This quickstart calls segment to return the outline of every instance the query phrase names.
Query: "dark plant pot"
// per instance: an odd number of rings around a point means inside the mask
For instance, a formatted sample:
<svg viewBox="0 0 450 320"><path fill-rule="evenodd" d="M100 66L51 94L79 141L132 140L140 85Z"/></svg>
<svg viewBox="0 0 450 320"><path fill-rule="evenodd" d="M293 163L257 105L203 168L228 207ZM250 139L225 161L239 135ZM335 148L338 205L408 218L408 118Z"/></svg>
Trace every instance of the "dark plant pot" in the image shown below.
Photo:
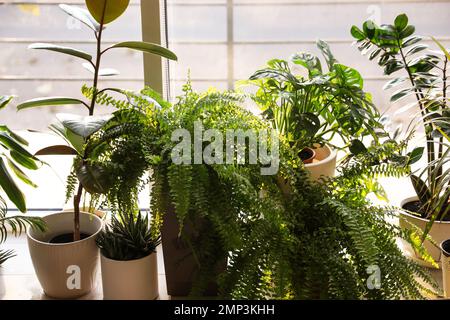
<svg viewBox="0 0 450 320"><path fill-rule="evenodd" d="M184 297L190 295L192 287L199 272L199 268L191 249L179 236L179 224L176 217L174 208L170 205L164 216L164 222L161 230L164 261L167 289L168 294L173 297ZM191 236L205 228L205 221L199 218L195 225L195 231L188 223L184 227L184 234ZM214 297L218 295L218 287L217 283L210 283L203 294L206 297ZM217 276L226 269L226 258L218 269Z"/></svg>
<svg viewBox="0 0 450 320"><path fill-rule="evenodd" d="M442 252L441 261L442 275L443 279L443 283L444 295L446 299L450 298L450 239L448 239L440 243L440 248Z"/></svg>

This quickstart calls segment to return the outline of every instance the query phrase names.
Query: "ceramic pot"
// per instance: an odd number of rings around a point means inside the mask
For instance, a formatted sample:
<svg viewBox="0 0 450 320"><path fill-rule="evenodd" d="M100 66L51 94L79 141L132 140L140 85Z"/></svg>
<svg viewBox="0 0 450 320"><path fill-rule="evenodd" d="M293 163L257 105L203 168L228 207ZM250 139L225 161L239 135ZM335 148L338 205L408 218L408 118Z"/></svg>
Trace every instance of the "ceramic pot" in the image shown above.
<svg viewBox="0 0 450 320"><path fill-rule="evenodd" d="M440 243L450 238L450 221L435 221L429 233L429 235L436 243ZM407 229L411 229L411 224L417 226L420 230L425 231L425 228L429 220L405 212L401 212L400 227ZM437 263L441 260L441 250L434 245L430 241L426 240L424 242L424 246L426 250ZM406 241L403 241L404 247L408 254L411 256L421 259L420 257ZM419 200L417 196L404 199L401 203L401 207L410 202ZM427 266L432 266L426 263L425 263Z"/></svg>
<svg viewBox="0 0 450 320"><path fill-rule="evenodd" d="M445 298L450 298L450 239L448 239L442 242L441 241L440 247L442 255L441 256L441 266L442 270L443 284L444 294Z"/></svg>
<svg viewBox="0 0 450 320"><path fill-rule="evenodd" d="M101 266L104 300L155 300L158 296L158 280L157 255L156 252L139 259L124 261L113 260L101 255Z"/></svg>
<svg viewBox="0 0 450 320"><path fill-rule="evenodd" d="M315 156L311 163L305 164L306 170L310 172L311 179L315 181L319 180L320 176L330 177L334 177L336 169L336 163L337 153L328 146L324 146L313 149L315 153Z"/></svg>
<svg viewBox="0 0 450 320"><path fill-rule="evenodd" d="M53 298L66 299L73 299L84 295L88 293L93 289L96 282L96 276L99 252L95 241L98 234L102 228L102 220L95 215L83 212L80 212L80 232L89 235L88 237L79 241L66 243L49 243L56 236L73 232L73 222L74 216L73 212L61 212L44 217L43 219L47 226L47 232L42 232L29 228L27 231L27 238L29 250L34 268L38 279L46 295Z"/></svg>

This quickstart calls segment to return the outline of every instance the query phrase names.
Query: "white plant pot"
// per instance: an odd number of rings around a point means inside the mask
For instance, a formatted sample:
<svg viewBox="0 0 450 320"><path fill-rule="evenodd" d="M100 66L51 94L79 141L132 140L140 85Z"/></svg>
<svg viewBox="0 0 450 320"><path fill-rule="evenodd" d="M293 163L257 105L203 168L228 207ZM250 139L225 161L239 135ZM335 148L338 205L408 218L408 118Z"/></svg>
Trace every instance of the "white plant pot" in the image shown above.
<svg viewBox="0 0 450 320"><path fill-rule="evenodd" d="M73 232L73 226L74 216L73 212L63 212L50 215L43 218L48 228L46 232L41 232L28 228L27 235L29 249L34 268L38 279L46 295L53 298L66 299L71 299L80 297L90 292L95 287L99 252L95 241L98 234L102 228L102 220L95 215L83 212L80 212L80 232L92 235L80 241L59 244L49 243L50 240L56 236Z"/></svg>
<svg viewBox="0 0 450 320"><path fill-rule="evenodd" d="M312 163L308 164L305 164L305 168L310 172L311 178L313 181L317 181L321 176L328 177L334 177L336 169L336 163L337 153L328 146L325 146L314 149L316 156Z"/></svg>
<svg viewBox="0 0 450 320"><path fill-rule="evenodd" d="M143 258L134 260L124 261L113 260L101 255L101 265L104 300L154 300L159 296L158 287L157 253L153 253Z"/></svg>
<svg viewBox="0 0 450 320"><path fill-rule="evenodd" d="M429 233L429 235L438 245L445 240L450 239L450 221L435 221ZM419 230L425 231L425 228L429 220L403 212L401 212L400 227L407 229L411 229L411 223L421 229ZM437 247L427 240L425 240L424 245L425 249L432 257L438 263L441 259L441 251L439 247ZM409 256L414 257L420 259L420 256L416 254L416 253L410 244L403 240L403 246ZM400 205L402 207L409 202L418 200L418 197L414 196L415 197L410 197L403 200ZM427 263L422 263L427 266L431 266L431 264Z"/></svg>

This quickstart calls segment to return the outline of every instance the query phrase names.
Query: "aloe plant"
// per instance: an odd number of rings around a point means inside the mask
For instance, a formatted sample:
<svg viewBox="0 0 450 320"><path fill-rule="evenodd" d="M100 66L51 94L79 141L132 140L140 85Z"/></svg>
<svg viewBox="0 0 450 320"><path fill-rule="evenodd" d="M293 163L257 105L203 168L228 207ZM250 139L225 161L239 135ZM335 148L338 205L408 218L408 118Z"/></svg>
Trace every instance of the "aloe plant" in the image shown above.
<svg viewBox="0 0 450 320"><path fill-rule="evenodd" d="M100 194L107 191L111 180L106 169L100 164L95 162L94 156L90 154L86 146L92 136L101 130L111 117L94 115L96 107L102 94L108 91L126 94L121 89L113 88L99 88L99 77L117 75L118 71L111 69L101 69L102 57L111 50L126 48L156 55L169 59L176 60L176 55L168 49L152 43L137 41L121 42L105 48L102 47L102 37L106 25L114 21L124 13L129 4L129 0L86 0L87 9L75 6L61 4L60 8L67 14L80 21L93 32L96 40L96 51L95 56L79 49L44 43L33 44L28 48L38 50L47 50L75 57L83 61L82 66L93 74L92 83L92 93L87 100L70 97L45 97L27 101L17 106L19 111L27 108L68 105L79 105L87 109L88 115L84 117L66 114L57 114L58 122L50 126L51 130L62 137L69 145L53 146L41 150L35 155L75 155L73 170L78 180L78 187L75 193L73 202L74 208L74 234L73 241L80 240L80 227L79 222L80 204L84 189L91 194Z"/></svg>

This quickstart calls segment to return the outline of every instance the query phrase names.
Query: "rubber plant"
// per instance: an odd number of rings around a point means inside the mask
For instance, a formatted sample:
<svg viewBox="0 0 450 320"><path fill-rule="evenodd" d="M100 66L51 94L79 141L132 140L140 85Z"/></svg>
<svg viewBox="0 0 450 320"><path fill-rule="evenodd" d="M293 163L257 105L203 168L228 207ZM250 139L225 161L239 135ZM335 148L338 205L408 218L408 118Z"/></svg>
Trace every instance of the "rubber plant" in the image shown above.
<svg viewBox="0 0 450 320"><path fill-rule="evenodd" d="M27 226L44 230L45 227L43 222L40 218L36 217L18 215L9 217L5 216L7 212L6 197L17 207L20 212L24 213L27 211L25 197L16 182L17 179L30 186L35 187L37 186L27 175L23 170L24 168L30 170L38 170L40 161L25 149L28 144L28 142L20 136L16 134L5 125L0 125L0 185L1 189L0 198L0 244L5 241L8 233L7 226L11 228L13 234L17 235L23 232ZM13 256L14 256L13 250L0 250L0 265ZM12 100L14 96L0 96L0 109L5 108Z"/></svg>
<svg viewBox="0 0 450 320"><path fill-rule="evenodd" d="M84 189L91 195L105 194L111 185L112 179L105 167L95 159L95 154L91 154L89 148L86 148L92 136L99 132L106 123L111 119L113 115L104 115L98 116L94 115L96 106L104 103L100 99L105 92L125 93L119 88L99 88L99 77L113 76L119 74L117 70L109 68L101 68L102 57L111 50L126 48L156 55L173 60L177 59L176 55L168 49L155 44L139 41L133 41L121 42L105 48L102 47L102 38L106 25L114 21L124 13L129 4L129 0L86 0L87 10L76 6L61 4L60 8L66 13L84 24L94 33L96 42L96 52L94 56L89 53L78 49L45 43L30 44L29 49L47 50L75 57L85 61L82 66L93 74L92 87L83 86L83 92L87 100L69 97L47 97L30 100L18 105L18 110L23 110L28 108L48 106L79 105L86 108L88 116L81 116L70 114L57 114L58 123L50 125L51 130L65 139L69 146L65 145L50 146L37 152L36 155L75 155L72 172L68 181L78 180L78 185L75 190L68 190L68 198L74 193L73 203L74 207L74 241L80 240L80 226L79 222L80 204Z"/></svg>
<svg viewBox="0 0 450 320"><path fill-rule="evenodd" d="M444 142L450 134L450 118L448 92L448 75L447 70L450 56L445 48L433 38L440 51L430 50L428 45L423 43L423 38L415 34L415 27L410 24L406 14L400 14L395 19L393 24L384 24L380 26L370 20L363 23L362 28L355 26L351 27L351 34L355 39L359 50L371 60L375 60L388 76L400 75L387 82L383 89L396 88L391 97L391 102L403 102L409 99L414 101L406 103L396 112L400 113L415 109L418 116L414 119L420 119L412 127L418 124L424 127L426 146L416 147L410 154L411 162L419 160L425 151L427 158L427 167L419 174L411 174L411 181L420 202L422 218L430 219L430 226L436 219L441 220L446 216L449 209L450 189L448 185L448 174L444 166L448 161L449 145Z"/></svg>

